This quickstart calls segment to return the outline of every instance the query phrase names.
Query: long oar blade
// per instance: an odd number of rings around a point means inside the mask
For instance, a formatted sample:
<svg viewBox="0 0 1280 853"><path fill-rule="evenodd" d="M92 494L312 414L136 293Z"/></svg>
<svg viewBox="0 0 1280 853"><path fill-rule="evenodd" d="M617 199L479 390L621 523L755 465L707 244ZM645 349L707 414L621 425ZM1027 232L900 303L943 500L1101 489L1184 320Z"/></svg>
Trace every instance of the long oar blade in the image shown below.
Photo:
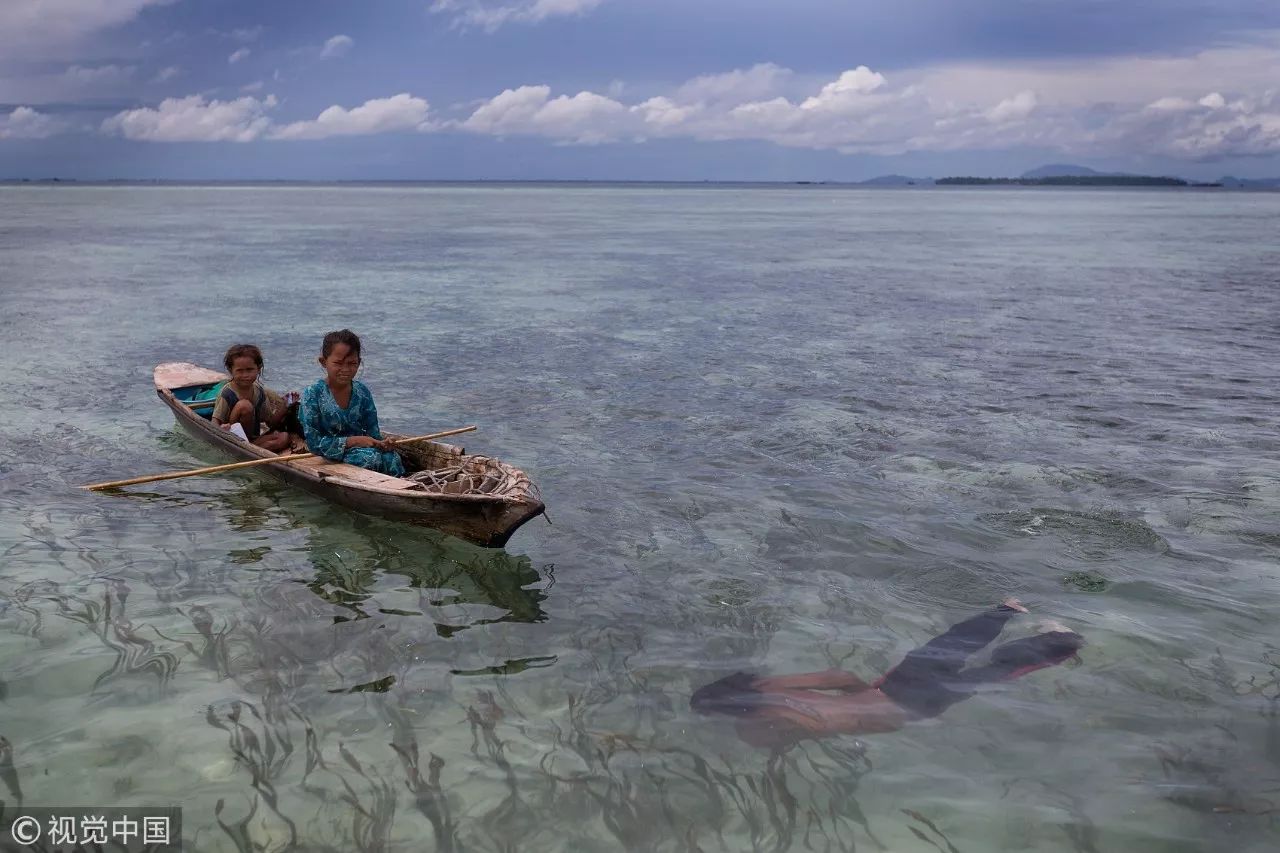
<svg viewBox="0 0 1280 853"><path fill-rule="evenodd" d="M98 491L146 483L228 471L271 463L297 460L311 457L315 455L308 452L259 459L183 471L165 473L109 482L80 486L84 490ZM415 437L394 440L394 444L399 445L441 438L477 430L477 426L472 425L464 427Z"/></svg>

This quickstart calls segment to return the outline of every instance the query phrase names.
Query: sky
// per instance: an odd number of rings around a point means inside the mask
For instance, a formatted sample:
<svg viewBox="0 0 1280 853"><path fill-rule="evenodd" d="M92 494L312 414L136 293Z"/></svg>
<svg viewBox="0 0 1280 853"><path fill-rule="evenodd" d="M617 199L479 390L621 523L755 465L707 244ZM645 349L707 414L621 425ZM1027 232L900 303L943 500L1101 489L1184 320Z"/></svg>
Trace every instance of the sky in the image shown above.
<svg viewBox="0 0 1280 853"><path fill-rule="evenodd" d="M861 180L884 174L1012 176L1048 162L1201 179L1280 176L1280 2L1269 0L608 0L0 0L0 178L235 180Z"/></svg>

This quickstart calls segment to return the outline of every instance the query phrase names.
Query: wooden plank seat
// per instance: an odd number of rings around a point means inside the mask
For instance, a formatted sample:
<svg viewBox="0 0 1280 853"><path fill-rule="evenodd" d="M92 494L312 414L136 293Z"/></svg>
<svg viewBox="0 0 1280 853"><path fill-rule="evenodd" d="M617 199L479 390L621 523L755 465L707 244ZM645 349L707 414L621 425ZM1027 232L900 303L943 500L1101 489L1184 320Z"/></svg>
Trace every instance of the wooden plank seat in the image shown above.
<svg viewBox="0 0 1280 853"><path fill-rule="evenodd" d="M334 462L318 456L289 463L297 467L314 470L323 477L336 477L365 486L375 488L399 490L410 490L419 489L418 484L410 480L394 477L347 463Z"/></svg>

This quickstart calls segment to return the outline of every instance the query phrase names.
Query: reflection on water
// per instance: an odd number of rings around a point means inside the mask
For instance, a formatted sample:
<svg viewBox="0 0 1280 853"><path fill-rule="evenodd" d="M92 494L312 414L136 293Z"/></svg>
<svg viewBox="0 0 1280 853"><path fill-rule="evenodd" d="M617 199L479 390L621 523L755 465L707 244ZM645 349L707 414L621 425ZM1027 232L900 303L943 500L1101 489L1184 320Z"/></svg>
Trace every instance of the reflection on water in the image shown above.
<svg viewBox="0 0 1280 853"><path fill-rule="evenodd" d="M801 839L843 845L854 831L876 838L853 796L872 765L859 742L812 744L759 766L750 757L709 751L676 727L685 725L682 689L626 665L644 647L643 637L623 626L597 626L579 633L575 655L589 651L603 667L588 684L549 694L525 692L509 679L530 669L553 665L557 656L517 643L522 653L482 667L455 648L476 629L539 624L553 581L526 558L347 514L335 519L326 507L294 508L271 482L240 484L215 494L201 511L220 514L229 528L249 537L270 531L273 544L228 549L221 564L177 555L180 529L158 547L156 560L136 560L130 568L145 584L90 570L94 557L51 551L65 567L87 557L73 582L32 581L4 588L7 627L48 646L92 638L107 654L85 649L96 663L82 703L57 716L64 757L69 748L110 775L114 798L141 803L161 790L154 777L192 792L186 797L189 830L200 850L422 850L422 838L434 838L436 849L659 849L671 840L782 850ZM202 718L207 734L187 730L179 741L148 736L118 714L126 710L139 722L183 708L191 724ZM28 754L19 771L2 766L11 793L21 791L20 775L49 797L48 782L38 774L36 756L52 744L19 744ZM745 608L731 625L753 634ZM52 682L22 687L26 694L54 689ZM502 647L492 636L472 649ZM450 677L476 677L475 689Z"/></svg>
<svg viewBox="0 0 1280 853"><path fill-rule="evenodd" d="M4 626L46 648L77 646L94 665L82 677L84 693L71 685L77 673L35 675L21 680L24 695L63 691L86 698L63 709L66 735L103 768L121 768L110 786L114 797L146 802L146 790L125 767L151 767L178 748L178 775L197 801L213 799L208 815L225 840L204 839L214 849L378 849L385 849L400 784L408 785L427 820L440 820L441 838L451 835L449 806L439 786L445 759L435 754L419 769L417 728L445 705L464 721L472 712L457 704L448 685L450 673L513 674L557 659L522 642L523 654L470 668L481 642L453 651L467 631L484 626L537 624L548 618L542 606L553 583L550 566L541 574L527 557L475 546L429 531L376 521L311 502L282 507L283 487L259 479L208 492L200 502L134 492L131 505L146 514L158 501L216 515L235 535L236 547L194 558L181 553L195 529L153 529L153 548L134 555L124 567L90 549L68 548L67 524L88 542L95 523L88 518L29 518L25 540L9 548L8 557L38 555L63 569L63 579L4 580ZM82 725L128 708L141 720L202 701L204 723L224 736L222 749L166 743L135 734L106 735L101 742ZM382 728L401 769L397 784L364 763L346 743ZM5 741L0 770L14 797L20 797L22 775L31 778L40 744L18 743L18 770ZM335 817L318 827L296 816L299 796L334 805Z"/></svg>
<svg viewBox="0 0 1280 853"><path fill-rule="evenodd" d="M295 506L276 484L249 481L212 494L198 512L215 512L242 540L216 560L210 552L197 561L180 553L191 534L181 529L157 530L155 553L134 558L127 583L89 552L71 557L64 546L45 552L69 570L67 578L4 585L5 627L46 647L76 645L92 663L82 690L67 683L75 674L23 676L22 694L47 698L53 690L88 697L55 712L44 743L18 743L20 770L0 765L11 793L27 781L41 799L54 793L37 767L69 758L100 768L117 800L144 803L172 785L182 785L192 839L199 850L413 850L431 837L437 849L659 849L672 841L783 850L802 839L846 846L851 832L877 837L853 795L872 764L859 742L810 744L758 766L750 756L711 751L686 731L684 687L627 665L644 650L644 634L624 625L583 626L569 653L592 656L593 678L563 691L521 690L516 676L557 662L524 639L509 646L521 652L474 667L475 654L508 647L497 635L464 646L475 631L541 624L554 579L526 558L313 505ZM737 618L719 624L751 635L761 630L748 590L714 586L715 603L736 600ZM150 721L177 713L189 720L181 738L149 738Z"/></svg>

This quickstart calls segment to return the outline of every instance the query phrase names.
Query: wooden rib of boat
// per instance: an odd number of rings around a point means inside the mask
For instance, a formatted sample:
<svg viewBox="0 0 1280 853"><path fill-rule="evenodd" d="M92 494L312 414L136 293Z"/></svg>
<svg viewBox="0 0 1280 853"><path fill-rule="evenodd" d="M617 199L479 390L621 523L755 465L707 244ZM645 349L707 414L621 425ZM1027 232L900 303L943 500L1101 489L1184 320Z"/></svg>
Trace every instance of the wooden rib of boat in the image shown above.
<svg viewBox="0 0 1280 853"><path fill-rule="evenodd" d="M428 471L445 473L429 490L417 482L318 457L264 464L258 467L285 482L330 501L367 514L423 525L484 546L502 547L521 525L545 511L527 474L512 466L488 457L466 454L461 447L438 442L419 442L401 446L399 452L409 472ZM199 402L229 378L224 373L188 363L159 364L153 372L157 393L187 433L240 460L262 459L277 455L239 439L210 422L214 401ZM386 438L408 437L384 431Z"/></svg>

